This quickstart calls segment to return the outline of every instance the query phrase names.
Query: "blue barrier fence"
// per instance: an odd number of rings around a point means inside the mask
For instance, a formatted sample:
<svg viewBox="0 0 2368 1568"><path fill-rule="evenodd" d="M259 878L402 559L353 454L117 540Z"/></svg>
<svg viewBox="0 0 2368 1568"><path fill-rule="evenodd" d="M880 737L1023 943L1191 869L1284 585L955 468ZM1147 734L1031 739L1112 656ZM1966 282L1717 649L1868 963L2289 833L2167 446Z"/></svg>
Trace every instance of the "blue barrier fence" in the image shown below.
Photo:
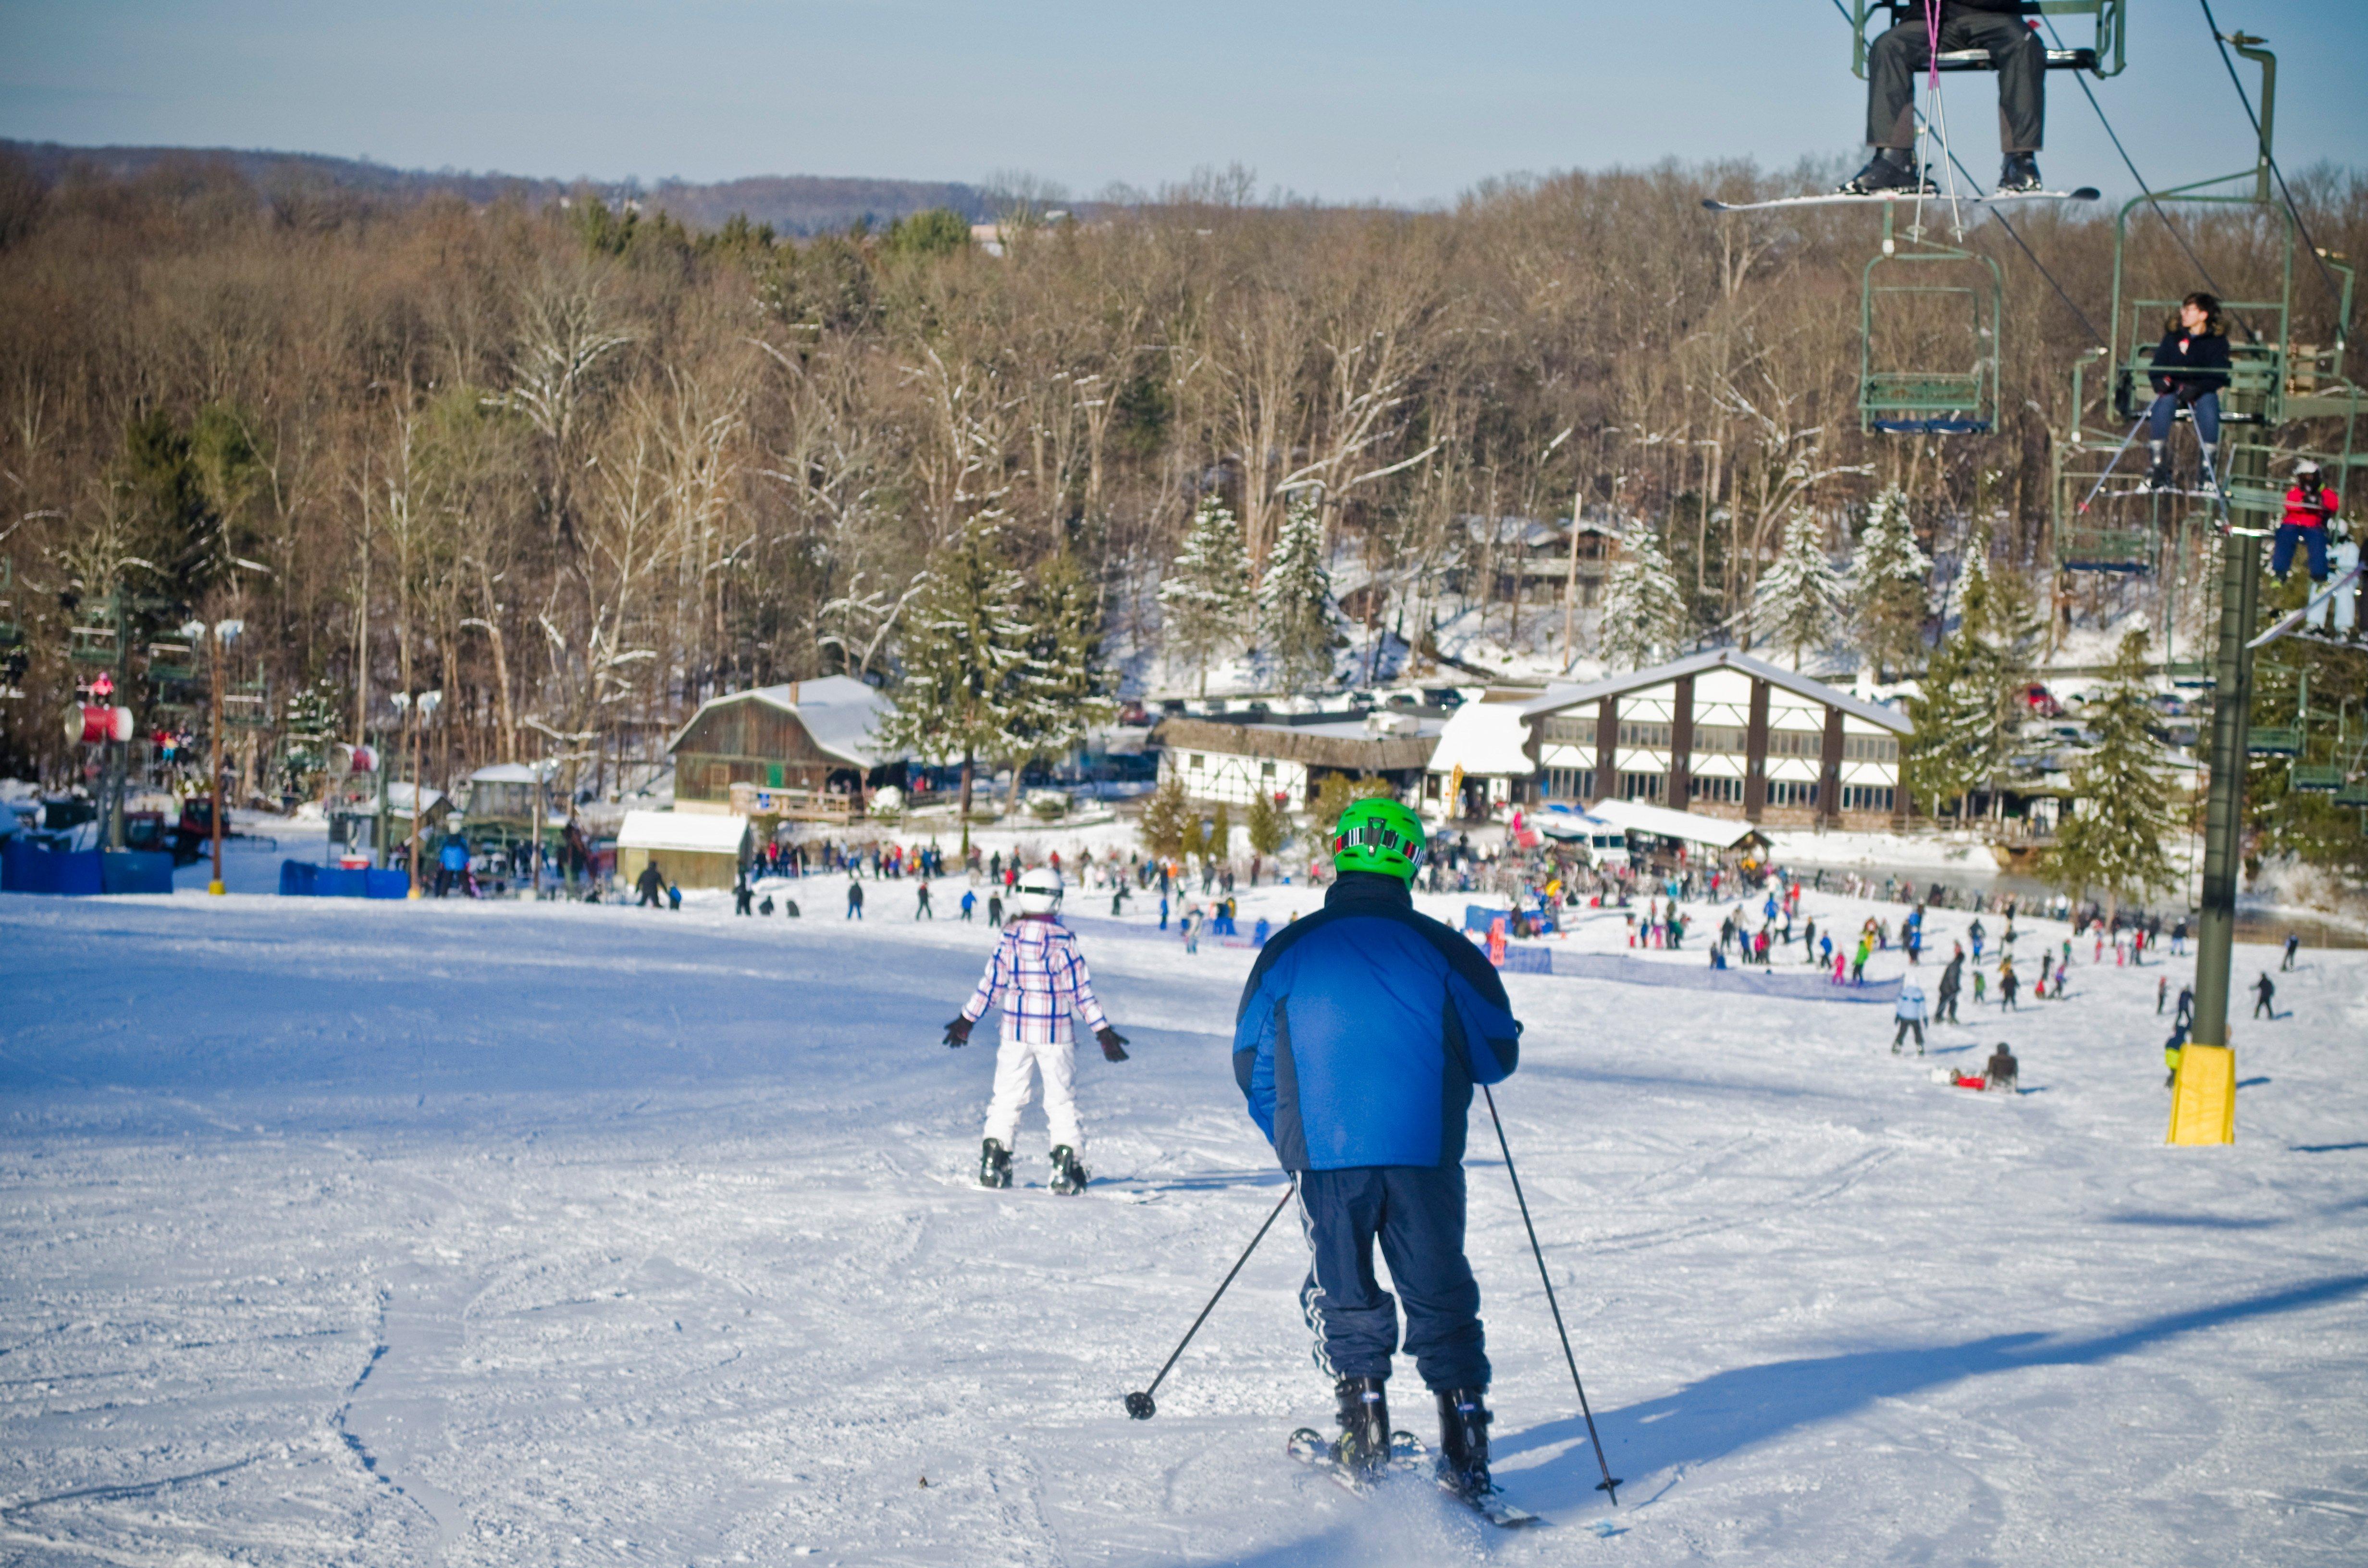
<svg viewBox="0 0 2368 1568"><path fill-rule="evenodd" d="M0 892L69 896L173 892L173 859L168 853L150 851L57 851L14 837L0 846Z"/></svg>
<svg viewBox="0 0 2368 1568"><path fill-rule="evenodd" d="M407 897L410 884L407 871L401 869L347 869L290 859L283 860L279 891L281 896L295 896L400 899Z"/></svg>
<svg viewBox="0 0 2368 1568"><path fill-rule="evenodd" d="M96 896L104 891L101 851L52 851L14 836L0 847L0 891L22 893L80 896Z"/></svg>

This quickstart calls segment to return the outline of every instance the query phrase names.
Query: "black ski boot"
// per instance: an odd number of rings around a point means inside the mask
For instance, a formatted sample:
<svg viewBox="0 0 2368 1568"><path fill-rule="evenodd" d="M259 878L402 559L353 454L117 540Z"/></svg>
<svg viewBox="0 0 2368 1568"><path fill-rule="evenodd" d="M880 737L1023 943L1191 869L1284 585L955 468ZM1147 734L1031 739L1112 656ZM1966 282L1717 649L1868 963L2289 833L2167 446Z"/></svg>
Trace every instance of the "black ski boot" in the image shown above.
<svg viewBox="0 0 2368 1568"><path fill-rule="evenodd" d="M1919 174L1907 149L1879 149L1866 165L1838 189L1838 194L1864 196L1894 192L1934 194L1936 187Z"/></svg>
<svg viewBox="0 0 2368 1568"><path fill-rule="evenodd" d="M2151 463L2143 485L2146 490L2168 492L2175 489L2175 481L2165 442L2149 442Z"/></svg>
<svg viewBox="0 0 2368 1568"><path fill-rule="evenodd" d="M1493 1490L1488 1460L1488 1427L1494 1417L1486 1406L1484 1390L1454 1390L1437 1392L1441 1435L1437 1471L1442 1483L1467 1499L1484 1497Z"/></svg>
<svg viewBox="0 0 2368 1568"><path fill-rule="evenodd" d="M1342 1468L1359 1478L1375 1474L1385 1466L1392 1453L1392 1440L1383 1378L1350 1377L1339 1380L1336 1386L1339 1435L1333 1444L1333 1458Z"/></svg>
<svg viewBox="0 0 2368 1568"><path fill-rule="evenodd" d="M983 1141L979 1175L980 1186L992 1188L1008 1188L1011 1185L1011 1153L998 1140L987 1138Z"/></svg>
<svg viewBox="0 0 2368 1568"><path fill-rule="evenodd" d="M1051 1189L1056 1195L1076 1195L1082 1193L1089 1180L1089 1175L1070 1145L1055 1145L1050 1153L1053 1168Z"/></svg>
<svg viewBox="0 0 2368 1568"><path fill-rule="evenodd" d="M1998 194L2007 195L2040 192L2045 189L2033 152L2009 153L2005 155L1998 188Z"/></svg>

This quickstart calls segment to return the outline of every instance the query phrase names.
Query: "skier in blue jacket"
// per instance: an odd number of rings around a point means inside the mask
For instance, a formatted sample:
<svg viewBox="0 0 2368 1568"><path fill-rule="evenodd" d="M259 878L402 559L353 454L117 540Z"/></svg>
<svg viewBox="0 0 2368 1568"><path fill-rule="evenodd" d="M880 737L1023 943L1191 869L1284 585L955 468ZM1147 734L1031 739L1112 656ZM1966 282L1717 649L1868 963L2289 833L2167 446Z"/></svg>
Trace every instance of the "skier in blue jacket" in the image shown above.
<svg viewBox="0 0 2368 1568"><path fill-rule="evenodd" d="M1486 1392L1490 1380L1476 1284L1463 1252L1465 1122L1474 1085L1502 1082L1516 1067L1520 1029L1496 971L1469 940L1413 909L1408 886L1426 847L1420 819L1393 800L1366 799L1344 812L1331 844L1338 877L1320 912L1275 932L1251 971L1237 1013L1233 1064L1251 1114L1294 1179L1314 1258L1300 1297L1320 1368L1335 1380L1341 1432L1332 1456L1349 1470L1367 1472L1387 1462L1392 1439L1383 1390L1398 1344L1397 1301L1376 1282L1371 1253L1377 1239L1406 1311L1405 1346L1437 1400L1441 1424L1440 1476L1469 1496L1489 1492Z"/></svg>

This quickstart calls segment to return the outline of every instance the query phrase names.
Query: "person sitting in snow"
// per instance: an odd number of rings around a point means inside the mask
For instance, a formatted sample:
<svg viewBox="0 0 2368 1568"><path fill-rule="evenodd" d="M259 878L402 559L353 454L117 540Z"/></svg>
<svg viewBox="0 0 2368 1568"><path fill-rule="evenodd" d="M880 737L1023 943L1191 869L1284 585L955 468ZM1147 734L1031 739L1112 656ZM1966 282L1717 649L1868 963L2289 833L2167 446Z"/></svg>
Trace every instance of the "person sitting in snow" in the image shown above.
<svg viewBox="0 0 2368 1568"><path fill-rule="evenodd" d="M1074 1098L1075 1060L1072 1012L1082 1014L1110 1062L1126 1061L1125 1038L1112 1028L1092 989L1090 976L1073 934L1054 919L1064 892L1060 874L1048 867L1027 871L1016 890L1020 915L1006 928L971 999L944 1029L949 1047L965 1046L973 1027L991 1006L1002 1008L1002 1035L982 1147L979 1181L987 1187L1009 1187L1018 1122L1040 1074L1052 1141L1053 1192L1062 1195L1081 1194L1090 1178L1080 1159L1084 1141Z"/></svg>
<svg viewBox="0 0 2368 1568"><path fill-rule="evenodd" d="M2020 1065L2006 1041L1999 1041L1987 1064L1985 1074L1987 1086L1991 1089L2016 1090Z"/></svg>
<svg viewBox="0 0 2368 1568"><path fill-rule="evenodd" d="M1353 1472L1378 1470L1391 1455L1391 1427L1383 1392L1399 1340L1397 1301L1377 1283L1371 1255L1377 1240L1406 1312L1406 1345L1439 1406L1440 1481L1473 1498L1490 1493L1486 1394L1490 1377L1476 1284L1464 1254L1466 1118L1474 1085L1501 1082L1516 1069L1520 1031L1495 968L1470 940L1412 908L1409 882L1425 852L1424 826L1413 812L1391 799L1364 799L1345 811L1330 841L1337 875L1319 914L1288 925L1269 939L1247 978L1237 1010L1233 1064L1251 1117L1293 1179L1314 1257L1300 1296L1320 1369L1333 1380L1340 1430L1332 1457Z"/></svg>

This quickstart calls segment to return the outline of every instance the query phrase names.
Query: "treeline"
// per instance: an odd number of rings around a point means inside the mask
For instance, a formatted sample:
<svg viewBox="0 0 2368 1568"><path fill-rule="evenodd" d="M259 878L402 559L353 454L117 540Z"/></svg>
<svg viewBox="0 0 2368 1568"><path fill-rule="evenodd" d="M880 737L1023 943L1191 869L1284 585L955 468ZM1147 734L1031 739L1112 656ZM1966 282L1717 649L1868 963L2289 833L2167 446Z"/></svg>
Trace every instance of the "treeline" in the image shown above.
<svg viewBox="0 0 2368 1568"><path fill-rule="evenodd" d="M896 679L905 619L939 551L991 530L997 557L1024 574L1058 556L1099 592L1110 649L1136 655L1157 645L1159 579L1201 498L1222 494L1262 572L1293 496L1313 501L1336 562L1372 580L1360 614L1410 632L1491 591L1497 535L1463 518L1567 516L1575 498L1647 523L1676 570L1692 636L1735 635L1790 524L1811 513L1839 554L1872 496L1897 485L1924 549L1947 549L1977 516L2004 564L2035 561L2044 546L2048 431L2069 421L2067 367L2109 310L2111 215L2073 208L2014 219L2055 284L1989 222L1965 243L1999 258L2009 278L2000 433L1983 439L1862 438L1856 424L1860 278L1878 222L1862 210L1718 219L1699 204L1798 190L1816 172L1674 166L1491 186L1437 213L1260 204L1235 174L1075 223L1014 208L994 256L952 211L799 243L741 221L697 233L659 213L272 196L224 165L191 161L127 178L46 179L0 162L0 529L28 663L5 719L8 766L56 776L74 760L57 720L74 687L68 632L118 585L154 602L139 636L196 615L245 619L234 672L356 727L385 722L390 693L440 688L433 772L564 750L609 777L715 691L832 672ZM2275 247L2236 213L2180 229L2230 293L2274 290ZM2354 255L2368 233L2368 186L2323 173L2302 192L2320 244ZM2149 292L2175 296L2198 281L2162 223L2145 219L2132 242ZM2330 340L2329 303L2306 278L2304 337ZM250 784L268 783L270 735L242 754ZM1923 353L1970 356L1932 321Z"/></svg>

